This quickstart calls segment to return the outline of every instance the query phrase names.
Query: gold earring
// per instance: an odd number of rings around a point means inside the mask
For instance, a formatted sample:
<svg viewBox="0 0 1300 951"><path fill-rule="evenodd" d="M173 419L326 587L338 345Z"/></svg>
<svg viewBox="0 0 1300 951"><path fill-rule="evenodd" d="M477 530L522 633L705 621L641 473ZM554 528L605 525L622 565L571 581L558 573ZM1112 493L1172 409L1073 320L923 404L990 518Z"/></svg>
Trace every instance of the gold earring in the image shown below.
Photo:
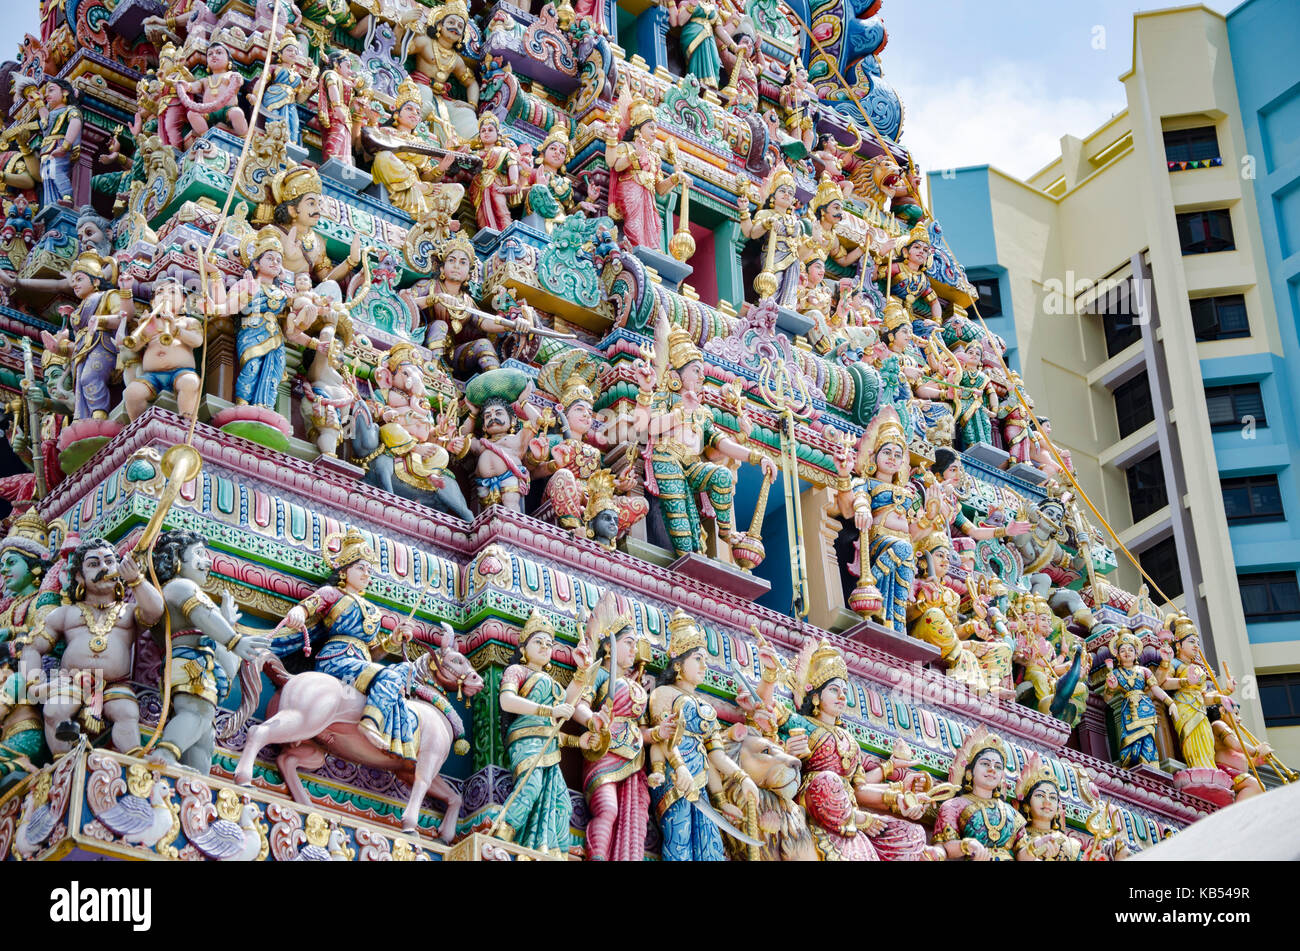
<svg viewBox="0 0 1300 951"><path fill-rule="evenodd" d="M670 390L675 392L680 390L682 385L680 377L676 376L671 376L668 381L668 386Z"/></svg>
<svg viewBox="0 0 1300 951"><path fill-rule="evenodd" d="M85 593L84 584L79 582L74 591L74 600L79 601L83 600Z"/></svg>

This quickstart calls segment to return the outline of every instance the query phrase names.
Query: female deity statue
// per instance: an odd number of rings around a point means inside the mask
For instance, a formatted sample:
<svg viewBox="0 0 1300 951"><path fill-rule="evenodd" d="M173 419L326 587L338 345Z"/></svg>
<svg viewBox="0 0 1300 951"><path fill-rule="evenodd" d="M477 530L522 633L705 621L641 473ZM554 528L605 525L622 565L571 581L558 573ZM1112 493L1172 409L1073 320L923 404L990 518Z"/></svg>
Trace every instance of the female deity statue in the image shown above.
<svg viewBox="0 0 1300 951"><path fill-rule="evenodd" d="M74 420L92 419L106 420L112 404L110 381L117 363L118 347L115 338L127 304L116 287L116 262L93 251L85 251L75 259L69 272L68 283L79 302L75 308L63 308L68 325L55 336L43 334L45 346L57 352L70 352L75 396Z"/></svg>
<svg viewBox="0 0 1300 951"><path fill-rule="evenodd" d="M596 366L589 360L561 359L553 364L549 363L539 375L539 388L559 400L561 411L560 422L563 432L544 437L542 460L536 468L537 475L550 475L545 492L558 524L584 537L585 514L588 503L587 481L602 469L602 451L614 447L603 435L593 430L595 394L590 384L595 385ZM619 535L625 534L629 528L648 514L650 504L643 496L630 494L637 485L629 468L613 487L624 494L613 496L612 503L618 514ZM570 373L564 381L557 379L558 373L567 369Z"/></svg>
<svg viewBox="0 0 1300 951"><path fill-rule="evenodd" d="M195 81L178 83L175 88L177 98L186 110L186 118L196 137L205 134L210 127L226 123L241 138L248 134L247 120L238 104L238 97L242 84L242 75L230 68L230 50L223 43L213 43L208 47L206 57L208 75Z"/></svg>
<svg viewBox="0 0 1300 951"><path fill-rule="evenodd" d="M945 857L951 859L966 857L975 860L1011 860L1013 844L1026 821L1005 799L1003 788L1009 754L1002 740L981 725L967 738L951 764L948 782L960 786L961 794L941 805L936 819L933 841L942 847Z"/></svg>
<svg viewBox="0 0 1300 951"><path fill-rule="evenodd" d="M805 239L802 220L795 210L795 178L783 165L774 170L762 195L758 212L751 219L748 195L742 195L740 207L740 230L747 238L755 239L767 233L768 238L762 257L762 271L755 280L755 288L761 300L774 296L779 307L795 307L799 284L801 251Z"/></svg>
<svg viewBox="0 0 1300 951"><path fill-rule="evenodd" d="M1166 625L1173 646L1166 644L1161 647L1162 662L1155 672L1156 681L1160 688L1171 694L1170 714L1179 735L1183 760L1189 768L1216 769L1214 734L1206 713L1207 705L1223 700L1223 695L1216 691L1207 689L1207 675L1203 666L1198 632L1193 622L1184 613L1167 616ZM1225 693L1232 693L1233 683L1225 683Z"/></svg>
<svg viewBox="0 0 1300 951"><path fill-rule="evenodd" d="M40 144L40 179L42 187L41 206L45 208L61 205L72 208L73 194L71 171L79 158L82 133L82 119L71 85L63 79L50 79L43 86L44 106L39 110Z"/></svg>
<svg viewBox="0 0 1300 951"><path fill-rule="evenodd" d="M387 188L389 202L400 210L419 220L432 213L451 219L464 196L464 187L458 184L438 184L441 178L457 157L457 153L443 150L421 118L422 101L418 85L409 79L399 85L390 123L377 129L363 127L362 140L374 155L371 172L374 180ZM442 157L436 165L430 160L434 153Z"/></svg>
<svg viewBox="0 0 1300 951"><path fill-rule="evenodd" d="M968 323L949 323L943 331L944 341L962 367L962 374L950 388L956 420L956 431L960 448L966 448L977 443L993 443L992 421L998 410L998 395L992 378L981 371L982 334L975 325Z"/></svg>
<svg viewBox="0 0 1300 951"><path fill-rule="evenodd" d="M702 403L705 375L704 359L688 333L661 316L656 329L656 372L643 365L638 368L640 389L637 399L636 431L649 433L649 456L646 472L646 489L658 498L674 551L678 555L706 551L696 496L704 492L713 508L719 540L731 545L743 540L743 533L736 530L733 510L734 484L731 470L723 464L706 460L707 449L733 459L759 465L765 478L776 480L776 464L756 448L749 450L715 428L712 410ZM652 398L650 391L656 378L662 384Z"/></svg>
<svg viewBox="0 0 1300 951"><path fill-rule="evenodd" d="M1031 755L1018 781L1016 795L1020 805L1020 810L1026 821L1013 842L1012 849L1019 861L1080 861L1082 856L1081 842L1066 833L1061 802L1061 787L1054 768L1036 753Z"/></svg>
<svg viewBox="0 0 1300 951"><path fill-rule="evenodd" d="M1265 790L1260 781L1252 772L1252 767L1261 767L1269 763L1274 754L1271 746L1266 743L1253 742L1239 733L1239 725L1235 724L1236 712L1231 702L1226 700L1218 704L1207 706L1207 717L1214 733L1216 748L1216 766L1231 777L1236 802L1262 794Z"/></svg>
<svg viewBox="0 0 1300 951"><path fill-rule="evenodd" d="M29 633L42 627L44 616L60 604L58 591L41 590L45 572L50 568L49 538L46 524L32 508L18 516L7 536L0 543L0 580L3 584L3 596L0 600L0 657L8 657L11 651L17 656L26 645ZM4 736L0 749L0 790L29 774L46 755L41 716L28 691L27 678L20 664L16 670L6 663L0 665L0 733Z"/></svg>
<svg viewBox="0 0 1300 951"><path fill-rule="evenodd" d="M502 231L509 225L512 219L509 206L511 201L520 190L519 180L520 170L515 144L502 133L500 122L494 113L485 113L478 119L478 135L469 145L480 157L481 165L471 182L469 193L476 212L478 227Z"/></svg>
<svg viewBox="0 0 1300 951"><path fill-rule="evenodd" d="M718 5L708 0L677 0L670 6L669 19L670 26L681 28L681 49L689 73L699 78L702 85L717 90L722 65L715 31L720 21L720 11Z"/></svg>
<svg viewBox="0 0 1300 951"><path fill-rule="evenodd" d="M980 619L962 622L959 613L960 597L944 583L948 569L955 558L949 537L942 530L934 530L916 541L917 565L926 569L916 583L912 602L906 609L910 635L939 649L947 669L947 675L979 692L986 692L990 687L983 666L966 639L983 632L984 624ZM990 656L990 666L997 670L996 658Z"/></svg>
<svg viewBox="0 0 1300 951"><path fill-rule="evenodd" d="M1018 598L1022 635L1017 639L1016 660L1024 666L1024 680L1032 684L1035 703L1039 711L1056 716L1073 726L1081 719L1087 700L1087 685L1086 650L1081 642L1073 644L1075 657L1068 656L1069 641L1078 639L1065 633L1045 597L1029 593ZM1059 627L1060 651L1050 638Z"/></svg>
<svg viewBox="0 0 1300 951"><path fill-rule="evenodd" d="M305 655L312 652L312 628L323 626L324 643L316 653L315 670L330 675L366 694L367 702L359 724L359 731L379 749L412 761L418 753L418 718L405 702L412 671L410 663L380 664L374 658L383 653L400 654L413 635L413 622L404 619L392 633L382 629L383 611L364 596L379 558L355 527L344 534L333 533L325 538L323 555L333 573L329 582L290 609L273 633L271 650L282 657L301 649ZM337 555L329 555L328 549L336 539L340 544Z"/></svg>
<svg viewBox="0 0 1300 951"><path fill-rule="evenodd" d="M574 715L576 704L595 674L585 646L574 648L574 659L578 668L567 690L546 672L554 651L555 631L539 610L534 610L521 630L518 651L503 674L499 697L507 753L518 789L501 818L500 838L536 850L565 857L571 844L570 823L572 807L560 765L560 746L576 739L559 734L559 725Z"/></svg>
<svg viewBox="0 0 1300 951"><path fill-rule="evenodd" d="M278 60L263 94L262 110L266 123L283 122L287 125L289 141L296 145L301 145L300 121L297 106L300 101L305 101L315 87L316 65L311 65L311 73L306 81L298 71L306 61L294 35L287 32L278 42Z"/></svg>
<svg viewBox="0 0 1300 951"><path fill-rule="evenodd" d="M922 506L920 495L908 479L908 455L907 439L896 413L886 406L863 438L862 448L870 447L869 454L860 452L856 469L866 473L852 484L844 473L837 501L841 517L851 519L869 544L859 552L860 577L866 582L868 569L880 604L872 613L879 616L883 625L901 633L906 631L907 607L915 574L910 524L920 513Z"/></svg>
<svg viewBox="0 0 1300 951"><path fill-rule="evenodd" d="M606 162L612 173L610 196L610 216L622 221L625 244L658 252L662 250L664 226L656 204L656 196L664 196L673 186L687 183L686 174L679 170L668 176L660 176L660 158L654 150L657 125L653 106L642 98L632 102L628 111L628 128L621 141L615 139L611 127L606 130Z"/></svg>
<svg viewBox="0 0 1300 951"><path fill-rule="evenodd" d="M902 257L896 261L892 259L892 251L889 261L879 266L876 271L876 280L883 292L888 285L889 294L902 300L907 311L920 321L930 319L937 321L941 305L937 293L933 290L927 273L933 250L927 228L922 224L913 228L902 248Z"/></svg>
<svg viewBox="0 0 1300 951"><path fill-rule="evenodd" d="M961 455L953 449L941 447L935 450L935 462L929 471L936 477L939 523L954 537L961 535L976 541L1005 538L1028 532L1032 526L1026 521L1013 521L1004 526L977 525L965 515L961 503L961 483L964 473Z"/></svg>
<svg viewBox="0 0 1300 951"><path fill-rule="evenodd" d="M570 157L571 146L564 128L558 124L536 148L536 163L530 173L530 185L526 194L526 206L528 211L536 214L543 219L548 232L576 207L583 207L594 215L595 208L591 203L595 196L595 185L589 183L586 201L578 203L573 184L564 172L564 165Z"/></svg>
<svg viewBox="0 0 1300 951"><path fill-rule="evenodd" d="M847 663L839 650L825 641L808 640L798 658L792 680L798 712L775 705L774 687L781 674L779 662L769 648L758 649L763 672L759 690L761 705L776 712L777 731L788 752L802 760L803 774L796 801L805 808L819 858L828 861L940 858L937 847L927 847L924 827L904 819L919 820L926 811L928 780L915 772L903 783L886 781L906 764L892 759L885 765L865 754L841 721L849 695Z"/></svg>
<svg viewBox="0 0 1300 951"><path fill-rule="evenodd" d="M654 739L648 783L661 827L663 843L661 857L664 861L719 861L725 858L719 827L700 814L699 799L718 789L733 804L740 800L758 801L758 791L751 778L726 754L715 708L695 691L706 675L706 634L694 620L679 608L668 621L668 664L649 700L649 720ZM671 734L665 740L661 725L672 723ZM671 779L665 775L665 765L671 769Z"/></svg>
<svg viewBox="0 0 1300 951"><path fill-rule="evenodd" d="M1157 710L1151 698L1166 704L1172 718L1176 714L1175 701L1156 684L1154 674L1138 662L1142 649L1141 638L1129 631L1121 631L1108 641L1111 657L1106 660L1107 673L1103 687L1103 696L1110 705L1116 720L1119 750L1118 761L1125 769L1145 764L1156 765L1159 760L1155 739Z"/></svg>
<svg viewBox="0 0 1300 951"><path fill-rule="evenodd" d="M318 89L319 121L322 131L322 160L334 159L350 167L354 165L353 150L353 106L354 78L351 55L346 50L337 50L327 54L328 69L321 73Z"/></svg>
<svg viewBox="0 0 1300 951"><path fill-rule="evenodd" d="M240 369L234 385L235 404L274 408L285 369L285 350L280 321L287 313L290 301L288 293L279 283L282 268L283 246L273 230L264 228L241 241L241 254L250 271L228 291L222 304L210 296L209 305L215 312L229 316L241 313L240 328L235 339Z"/></svg>
<svg viewBox="0 0 1300 951"><path fill-rule="evenodd" d="M649 643L637 634L631 614L618 611L608 593L587 621L587 640L599 644L595 665L594 696L588 701L585 694L576 703L574 718L589 731L581 738L584 753L583 784L592 817L585 830L588 860L642 861L651 799L644 770L645 738L640 724L648 707L649 695L642 683L641 669L650 656ZM652 741L669 739L676 724L667 722L650 731Z"/></svg>

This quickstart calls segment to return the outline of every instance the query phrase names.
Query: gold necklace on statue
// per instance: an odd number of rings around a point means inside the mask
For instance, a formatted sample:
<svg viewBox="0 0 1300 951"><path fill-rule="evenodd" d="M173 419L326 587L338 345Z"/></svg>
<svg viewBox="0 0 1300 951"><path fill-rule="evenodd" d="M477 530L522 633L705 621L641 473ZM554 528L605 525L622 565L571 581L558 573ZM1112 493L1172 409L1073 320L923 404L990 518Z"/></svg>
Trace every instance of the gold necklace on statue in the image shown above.
<svg viewBox="0 0 1300 951"><path fill-rule="evenodd" d="M126 605L122 602L113 602L107 614L100 616L93 609L83 602L78 605L81 612L85 625L92 635L89 642L89 647L92 653L99 654L108 648L108 636L116 625Z"/></svg>

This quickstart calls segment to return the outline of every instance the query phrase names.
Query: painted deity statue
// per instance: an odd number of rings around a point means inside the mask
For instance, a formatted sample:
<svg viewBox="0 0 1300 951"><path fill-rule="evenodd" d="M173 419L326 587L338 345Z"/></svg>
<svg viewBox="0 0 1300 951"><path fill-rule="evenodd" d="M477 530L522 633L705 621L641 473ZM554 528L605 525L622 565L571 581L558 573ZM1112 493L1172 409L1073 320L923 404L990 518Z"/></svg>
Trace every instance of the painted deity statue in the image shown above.
<svg viewBox="0 0 1300 951"><path fill-rule="evenodd" d="M280 321L286 316L290 302L288 293L279 282L282 271L283 245L273 230L265 228L241 242L241 254L250 271L227 291L223 302L209 296L208 306L216 312L231 316L241 314L236 340L239 368L234 387L236 405L251 405L274 409L285 370L285 344Z"/></svg>
<svg viewBox="0 0 1300 951"><path fill-rule="evenodd" d="M584 756L583 785L591 816L585 831L588 860L642 861L651 801L644 768L646 739L641 724L648 708L649 694L642 682L642 669L650 654L649 643L637 634L631 614L619 612L608 593L587 621L587 640L598 644L591 700L584 695L576 701L574 718L588 730L581 740ZM650 741L669 739L676 723L669 721L648 732Z"/></svg>
<svg viewBox="0 0 1300 951"><path fill-rule="evenodd" d="M1111 638L1108 644L1112 657L1106 660L1107 672L1103 687L1103 696L1110 705L1116 722L1119 749L1118 758L1119 764L1129 769L1143 764L1156 765L1160 757L1155 742L1157 711L1152 699L1158 700L1168 707L1172 718L1175 714L1175 702L1155 681L1155 674L1138 662L1143 647L1140 638L1132 632L1122 631Z"/></svg>
<svg viewBox="0 0 1300 951"><path fill-rule="evenodd" d="M795 181L793 176L783 165L773 171L759 200L759 209L751 219L748 196L741 196L740 230L747 238L756 239L766 235L767 239L761 255L761 271L754 284L760 300L775 296L778 306L792 308L796 305L801 269L801 256L805 239L802 219L796 211Z"/></svg>
<svg viewBox="0 0 1300 951"><path fill-rule="evenodd" d="M418 220L431 215L452 219L464 195L464 187L458 184L442 184L440 180L458 154L443 147L421 119L422 102L419 85L409 79L399 85L390 122L376 129L367 126L362 129L362 140L374 155L371 171L374 180L386 188L390 204ZM442 156L436 165L430 157L435 154Z"/></svg>
<svg viewBox="0 0 1300 951"><path fill-rule="evenodd" d="M977 541L992 539L1002 539L1029 531L1031 527L1028 522L1016 521L1000 526L978 525L965 515L961 503L961 484L964 473L961 455L952 449L940 446L935 452L935 461L930 471L937 479L939 508L938 515L940 522L954 538L961 536Z"/></svg>
<svg viewBox="0 0 1300 951"><path fill-rule="evenodd" d="M698 78L704 86L717 90L722 66L715 30L720 22L721 11L718 5L710 0L676 0L671 6L669 12L669 22L672 27L680 27L681 52L686 62L687 71Z"/></svg>
<svg viewBox="0 0 1300 951"><path fill-rule="evenodd" d="M424 112L431 112L435 118L434 125L441 135L440 143L446 147L454 146L453 137L470 140L476 132L480 88L471 66L458 49L465 36L469 13L464 0L450 0L435 7L428 20L427 29L433 32L432 37L423 31L415 33L406 52L414 59L414 68L409 72ZM458 81L466 89L463 101L452 95L451 79Z"/></svg>
<svg viewBox="0 0 1300 951"><path fill-rule="evenodd" d="M359 236L355 236L347 258L335 266L326 253L325 241L315 230L321 219L322 184L317 169L304 166L291 166L273 175L270 182L271 196L275 204L271 223L263 228L277 235L281 243L283 269L295 275L307 273L314 282L344 281L352 269L361 263L362 255Z"/></svg>
<svg viewBox="0 0 1300 951"><path fill-rule="evenodd" d="M530 476L523 461L527 446L535 434L551 424L550 411L542 412L527 402L533 385L530 379L522 390L515 388L510 376L513 371L497 369L476 377L477 389L467 389L466 400L471 410L462 431L471 431L477 419L481 432L470 440L470 448L477 456L473 481L480 511L497 503L521 513L530 485Z"/></svg>
<svg viewBox="0 0 1300 951"><path fill-rule="evenodd" d="M843 219L845 195L841 185L828 175L823 175L811 204L813 224L813 241L825 251L825 255L845 272L852 273L866 250L861 246L851 248L835 230Z"/></svg>
<svg viewBox="0 0 1300 951"><path fill-rule="evenodd" d="M1179 735L1183 761L1191 768L1216 769L1214 733L1206 713L1207 705L1220 701L1223 695L1208 686L1198 631L1189 617L1182 613L1166 617L1166 625L1172 645L1162 645L1162 662L1155 672L1156 681L1160 688L1170 694L1173 701L1170 711L1174 726ZM1231 693L1233 683L1224 684L1225 693Z"/></svg>
<svg viewBox="0 0 1300 951"><path fill-rule="evenodd" d="M727 755L716 709L696 691L706 674L706 635L699 625L679 607L668 621L668 664L649 700L649 723L653 736L648 783L663 837L661 857L664 861L719 861L725 858L720 829L713 819L712 809L700 805L713 793L723 797L733 808L747 800L757 803L759 793L751 778ZM672 722L671 735L665 740L660 726Z"/></svg>
<svg viewBox="0 0 1300 951"><path fill-rule="evenodd" d="M697 496L705 495L714 513L719 541L732 545L742 540L743 534L736 530L733 511L734 481L731 468L709 460L705 452L711 450L727 458L759 465L765 478L775 480L775 463L757 449L747 450L741 443L721 433L715 426L712 410L702 402L706 369L701 353L687 332L661 316L656 331L657 374L644 364L638 369L640 390L637 399L636 429L649 434L646 485L649 492L657 497L674 552L678 555L706 552ZM660 381L660 388L650 395L653 379Z"/></svg>
<svg viewBox="0 0 1300 951"><path fill-rule="evenodd" d="M238 105L238 97L244 78L230 67L230 50L224 43L214 43L207 47L206 59L208 75L194 81L175 85L176 96L186 111L186 118L195 136L202 136L210 127L226 124L237 136L244 137L248 134L247 118Z"/></svg>
<svg viewBox="0 0 1300 951"><path fill-rule="evenodd" d="M304 333L299 340L287 334L286 338L307 347L312 352L303 372L304 385L301 407L308 438L313 440L322 456L336 456L339 444L359 396L351 366L343 354L352 339L352 322L346 305L332 300L322 312L321 324L312 337Z"/></svg>
<svg viewBox="0 0 1300 951"><path fill-rule="evenodd" d="M596 394L591 387L595 382L595 366L588 360L575 365L573 360L560 358L554 367L544 367L539 377L541 389L560 400L562 433L544 437L545 455L536 471L542 475L549 475L545 495L560 526L580 534L586 531L586 513L590 502L588 481L603 469L602 451L614 447L605 437L593 429ZM614 482L611 487L622 492L609 500L617 514L617 535L622 535L649 512L649 503L643 496L630 494L636 485L630 468L623 478ZM566 369L570 371L567 380L557 380L557 373Z"/></svg>
<svg viewBox="0 0 1300 951"><path fill-rule="evenodd" d="M44 107L38 112L41 138L40 155L41 207L61 206L72 207L73 198L72 169L79 159L82 133L82 117L70 85L66 80L51 80L43 86Z"/></svg>
<svg viewBox="0 0 1300 951"><path fill-rule="evenodd" d="M954 758L949 772L949 782L960 786L961 794L943 804L939 809L934 828L933 841L941 847L947 859L969 858L977 861L1013 859L1013 847L1025 822L1024 817L1006 801L1004 787L1009 753L1001 738L980 726L968 737Z"/></svg>
<svg viewBox="0 0 1300 951"><path fill-rule="evenodd" d="M472 242L462 235L456 235L443 242L438 251L441 260L438 275L425 296L415 299L416 306L429 308L431 314L424 344L433 351L438 364L465 377L497 368L500 364L496 342L498 335L517 329L526 332L532 327L526 312L510 324L477 310L470 288L478 262Z"/></svg>
<svg viewBox="0 0 1300 951"><path fill-rule="evenodd" d="M106 419L112 404L110 381L117 363L118 347L115 339L125 305L122 295L116 288L116 262L93 251L82 252L74 261L67 280L79 302L75 307L66 309L67 327L54 336L43 337L47 349L70 353L75 395L74 419Z"/></svg>
<svg viewBox="0 0 1300 951"><path fill-rule="evenodd" d="M367 700L358 727L363 736L381 750L406 760L416 760L419 742L418 717L406 701L413 674L410 663L380 664L375 658L385 653L400 655L415 630L408 619L390 633L382 628L382 610L364 596L379 559L359 530L350 528L345 534L333 533L324 540L325 560L332 570L331 580L290 609L275 630L270 649L282 657L300 650L310 655L316 628L322 628L323 645L316 651L315 670L331 676L365 694ZM336 555L327 553L335 540L340 544Z"/></svg>
<svg viewBox="0 0 1300 951"><path fill-rule="evenodd" d="M963 622L959 616L960 597L944 583L949 567L957 561L947 534L942 531L931 531L916 542L917 566L924 569L916 582L912 601L907 608L910 635L939 649L947 669L947 675L977 691L983 692L990 689L985 670L968 639L978 633L982 623L979 619Z"/></svg>
<svg viewBox="0 0 1300 951"><path fill-rule="evenodd" d="M518 651L502 675L499 702L503 717L506 751L518 789L501 818L500 838L535 850L561 856L567 855L572 841L570 830L572 806L560 765L560 746L575 739L559 733L559 726L575 714L576 706L595 673L584 645L573 650L577 670L567 690L546 672L555 648L555 630L536 608L520 631Z"/></svg>
<svg viewBox="0 0 1300 951"><path fill-rule="evenodd" d="M961 365L962 373L951 388L956 422L956 432L959 448L967 448L978 443L993 443L993 422L999 407L997 391L992 378L981 371L983 339L979 328L968 322L946 324L943 333L943 341Z"/></svg>
<svg viewBox="0 0 1300 951"><path fill-rule="evenodd" d="M294 35L288 32L279 40L277 61L272 71L262 99L262 110L266 123L283 122L287 126L289 142L300 146L302 142L298 104L305 101L316 86L316 67L312 63L309 77L305 80L299 70L308 63Z"/></svg>
<svg viewBox="0 0 1300 951"><path fill-rule="evenodd" d="M1066 833L1061 799L1062 787L1053 766L1035 753L1031 755L1019 778L1016 795L1022 814L1026 821L1013 841L1012 850L1019 861L1079 861L1082 857L1082 845L1079 841Z"/></svg>
<svg viewBox="0 0 1300 951"><path fill-rule="evenodd" d="M928 230L924 225L919 225L912 230L902 248L902 257L898 260L891 260L876 269L876 279L883 292L887 287L889 294L902 300L905 307L918 321L929 320L937 321L940 308L940 301L930 282L927 272L933 251Z"/></svg>
<svg viewBox="0 0 1300 951"><path fill-rule="evenodd" d="M328 68L321 73L318 86L319 122L323 131L322 138L322 160L334 159L349 167L354 165L353 148L353 98L355 86L351 55L346 50L336 50L327 55Z"/></svg>
<svg viewBox="0 0 1300 951"><path fill-rule="evenodd" d="M548 232L578 206L583 206L594 216L594 207L590 204L595 197L595 185L589 182L586 201L578 202L573 183L564 172L565 163L571 156L571 145L562 125L557 125L536 148L534 165L530 173L530 184L526 193L526 206L528 211L542 218Z"/></svg>
<svg viewBox="0 0 1300 951"><path fill-rule="evenodd" d="M805 808L818 857L824 861L910 860L939 857L937 848L927 846L925 829L911 820L921 819L929 802L924 791L929 782L919 773L913 773L897 783L887 781L912 761L899 762L892 756L887 764L865 754L841 721L847 707L849 695L848 669L842 653L829 643L808 640L800 654L792 677L798 711L775 706L774 687L780 676L780 663L768 647L758 649L763 672L759 693L764 708L775 709L779 737L784 741L787 752L799 758L804 769L796 801Z"/></svg>
<svg viewBox="0 0 1300 951"><path fill-rule="evenodd" d="M611 128L606 131L606 162L612 173L609 204L611 216L622 222L624 244L654 251L662 251L664 226L656 204L656 198L666 194L673 186L687 183L686 174L680 170L666 176L661 175L661 161L654 148L657 129L654 107L643 99L635 99L628 109L628 128L621 141L615 139Z"/></svg>
<svg viewBox="0 0 1300 951"><path fill-rule="evenodd" d="M162 595L170 615L172 631L171 665L172 714L154 751L154 761L166 764L180 764L202 773L210 772L216 737L214 721L217 705L226 697L241 660L250 660L271 646L270 636L239 634L234 627L240 617L231 594L226 590L220 607L204 592L212 562L203 537L195 532L172 530L160 535L153 551L154 572L162 587Z"/></svg>
<svg viewBox="0 0 1300 951"><path fill-rule="evenodd" d="M140 354L139 373L125 386L124 397L128 417L134 421L162 392L175 392L179 412L185 416L196 416L200 393L200 379L197 373L194 352L205 341L201 322L185 313L184 289L176 280L166 279L155 283L151 311L140 320L122 340L122 351Z"/></svg>
<svg viewBox="0 0 1300 951"><path fill-rule="evenodd" d="M71 600L53 609L32 633L30 644L24 648L23 665L28 670L40 670L40 656L49 653L61 638L65 643L57 678L48 684L43 696L46 742L56 756L73 748L81 734L74 717L93 734L110 722L113 747L125 753L139 747L139 705L130 681L136 636L159 622L165 609L161 594L144 577L131 555L119 560L116 550L104 538L83 539L67 560L67 571Z"/></svg>
<svg viewBox="0 0 1300 951"><path fill-rule="evenodd" d="M1032 685L1035 705L1039 711L1056 716L1073 726L1082 718L1087 699L1087 653L1083 644L1064 631L1046 599L1040 595L1028 594L1018 598L1021 633L1017 640L1016 659L1024 668L1024 680ZM1059 630L1060 650L1051 636ZM1073 645L1073 658L1067 652Z"/></svg>
<svg viewBox="0 0 1300 951"><path fill-rule="evenodd" d="M45 616L61 602L57 591L41 590L44 573L50 569L48 532L44 521L30 508L17 518L9 532L0 543L0 579L3 583L3 596L0 600L0 654L5 660L0 666L0 734L4 741L0 748L0 789L6 788L32 772L47 756L40 712L29 696L27 684L34 671L17 662L32 632L43 625Z"/></svg>
<svg viewBox="0 0 1300 951"><path fill-rule="evenodd" d="M470 440L457 432L455 409L451 406L445 414L435 413L427 391L421 358L414 345L399 343L390 348L384 364L374 370L376 393L381 403L378 413L380 450L394 458L394 477L418 489L433 491L451 492L456 501L454 514L468 521L472 519L449 468L452 458L463 458L470 446Z"/></svg>
<svg viewBox="0 0 1300 951"><path fill-rule="evenodd" d="M480 156L481 164L470 185L469 195L475 209L478 227L502 231L512 222L510 204L521 189L520 180L520 164L515 143L502 132L500 120L494 113L485 113L478 119L478 134L470 143L470 148Z"/></svg>
<svg viewBox="0 0 1300 951"><path fill-rule="evenodd" d="M907 609L915 573L910 525L922 510L921 496L908 479L908 453L906 436L896 414L883 409L877 421L864 437L856 468L866 476L851 481L847 471L843 472L837 497L838 510L842 518L851 519L867 543L858 553L860 578L874 589L868 600L878 604L872 611L887 628L901 633L907 629Z"/></svg>
<svg viewBox="0 0 1300 951"><path fill-rule="evenodd" d="M1216 766L1231 777L1235 801L1241 801L1262 794L1265 790L1251 767L1261 767L1269 763L1273 755L1272 747L1267 743L1253 742L1242 734L1230 701L1225 700L1207 707L1207 717L1214 733Z"/></svg>

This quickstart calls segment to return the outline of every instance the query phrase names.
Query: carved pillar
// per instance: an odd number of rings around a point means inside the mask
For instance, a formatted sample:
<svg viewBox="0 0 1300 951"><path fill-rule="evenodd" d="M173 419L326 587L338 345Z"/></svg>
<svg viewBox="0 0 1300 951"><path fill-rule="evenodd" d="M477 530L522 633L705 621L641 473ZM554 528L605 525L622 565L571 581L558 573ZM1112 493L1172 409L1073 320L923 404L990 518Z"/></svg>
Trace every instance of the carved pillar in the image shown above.
<svg viewBox="0 0 1300 951"><path fill-rule="evenodd" d="M811 486L801 494L802 528L806 554L809 603L809 621L821 628L830 629L843 622L846 609L840 578L840 572L835 550L835 541L840 528L839 520L830 516L827 510L832 503L830 490Z"/></svg>
<svg viewBox="0 0 1300 951"><path fill-rule="evenodd" d="M73 188L73 207L78 208L91 203L91 176L96 173L96 157L102 153L107 142L107 132L84 121L78 161L71 167L71 176Z"/></svg>
<svg viewBox="0 0 1300 951"><path fill-rule="evenodd" d="M719 300L726 300L738 310L740 305L745 299L743 275L740 258L740 252L745 240L740 231L738 222L727 220L715 229L715 260Z"/></svg>
<svg viewBox="0 0 1300 951"><path fill-rule="evenodd" d="M302 349L295 347L286 347L286 363L285 372L277 388L276 410L284 419L292 421L294 417L293 382L298 376L304 357ZM295 428L295 435L303 435L304 429L300 426Z"/></svg>
<svg viewBox="0 0 1300 951"><path fill-rule="evenodd" d="M1113 760L1107 737L1107 724L1109 709L1104 699L1097 693L1090 691L1088 697L1082 720L1076 730L1080 751L1106 761Z"/></svg>
<svg viewBox="0 0 1300 951"><path fill-rule="evenodd" d="M666 39L669 26L667 12L662 6L652 5L637 18L636 25L638 51L645 60L651 73L661 65L667 68L668 62Z"/></svg>
<svg viewBox="0 0 1300 951"><path fill-rule="evenodd" d="M232 320L228 317L220 316L210 318L208 339L205 347L204 358L206 362L206 393L216 397L228 403L233 402L233 387L237 363L235 343L235 332Z"/></svg>

